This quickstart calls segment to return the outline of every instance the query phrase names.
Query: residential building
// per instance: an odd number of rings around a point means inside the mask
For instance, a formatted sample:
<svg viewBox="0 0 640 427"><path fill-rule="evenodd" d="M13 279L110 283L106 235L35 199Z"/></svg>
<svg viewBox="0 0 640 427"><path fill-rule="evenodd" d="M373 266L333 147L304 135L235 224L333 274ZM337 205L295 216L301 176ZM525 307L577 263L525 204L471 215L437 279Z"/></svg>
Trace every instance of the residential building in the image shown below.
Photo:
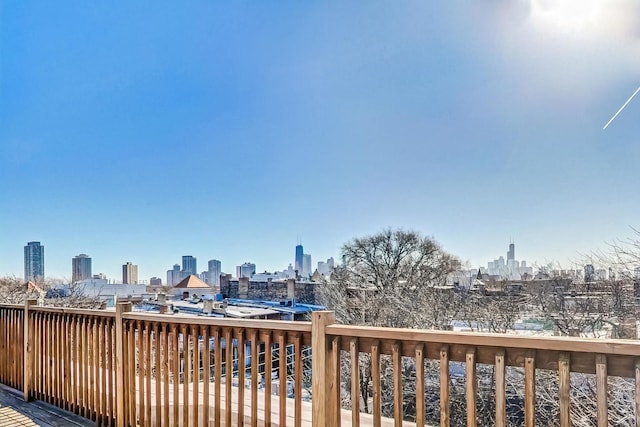
<svg viewBox="0 0 640 427"><path fill-rule="evenodd" d="M80 254L72 259L72 284L82 280L90 279L92 276L92 259L88 255L84 254Z"/></svg>
<svg viewBox="0 0 640 427"><path fill-rule="evenodd" d="M123 284L136 284L138 281L138 266L131 263L132 262L128 262L122 266L123 278Z"/></svg>
<svg viewBox="0 0 640 427"><path fill-rule="evenodd" d="M26 246L24 246L24 277L25 281L36 281L44 279L44 246L37 242L33 242L28 242Z"/></svg>

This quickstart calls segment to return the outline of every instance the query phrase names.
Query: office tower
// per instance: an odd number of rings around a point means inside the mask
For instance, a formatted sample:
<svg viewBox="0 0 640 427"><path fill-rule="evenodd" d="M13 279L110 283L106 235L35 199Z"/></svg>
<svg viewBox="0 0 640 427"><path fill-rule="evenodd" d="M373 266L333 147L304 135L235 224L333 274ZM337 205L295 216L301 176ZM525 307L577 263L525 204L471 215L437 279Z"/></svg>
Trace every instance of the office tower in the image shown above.
<svg viewBox="0 0 640 427"><path fill-rule="evenodd" d="M312 270L311 272L312 266L311 255L309 254L303 254L302 274L300 274L304 277L310 277L312 274Z"/></svg>
<svg viewBox="0 0 640 427"><path fill-rule="evenodd" d="M149 282L150 286L162 286L162 282L161 278L156 277L152 277Z"/></svg>
<svg viewBox="0 0 640 427"><path fill-rule="evenodd" d="M80 254L72 259L72 283L91 278L92 276L92 259L88 255L84 254Z"/></svg>
<svg viewBox="0 0 640 427"><path fill-rule="evenodd" d="M514 243L510 243L509 245L509 249L507 255L507 261L511 260L515 260L515 245Z"/></svg>
<svg viewBox="0 0 640 427"><path fill-rule="evenodd" d="M197 270L197 261L195 257L191 256L182 256L182 273L183 271L185 277L189 275L198 275Z"/></svg>
<svg viewBox="0 0 640 427"><path fill-rule="evenodd" d="M254 275L256 271L256 266L252 263L246 262L241 265L236 267L236 274L237 278L250 278Z"/></svg>
<svg viewBox="0 0 640 427"><path fill-rule="evenodd" d="M221 261L213 259L208 261L208 271L209 285L220 285L220 276L222 272L221 269Z"/></svg>
<svg viewBox="0 0 640 427"><path fill-rule="evenodd" d="M138 266L131 263L132 262L128 262L122 266L122 272L123 276L122 283L125 284L136 284L138 281Z"/></svg>
<svg viewBox="0 0 640 427"><path fill-rule="evenodd" d="M180 269L180 265L176 264L175 264L172 269L167 271L167 285L170 286L174 286L180 282L183 278L183 275Z"/></svg>
<svg viewBox="0 0 640 427"><path fill-rule="evenodd" d="M39 243L41 242L28 242L26 246L24 246L24 275L25 281L36 281L44 278L44 246Z"/></svg>
<svg viewBox="0 0 640 427"><path fill-rule="evenodd" d="M294 266L296 271L297 269L298 274L301 275L303 270L303 262L304 252L302 244L298 244L295 248L295 259Z"/></svg>

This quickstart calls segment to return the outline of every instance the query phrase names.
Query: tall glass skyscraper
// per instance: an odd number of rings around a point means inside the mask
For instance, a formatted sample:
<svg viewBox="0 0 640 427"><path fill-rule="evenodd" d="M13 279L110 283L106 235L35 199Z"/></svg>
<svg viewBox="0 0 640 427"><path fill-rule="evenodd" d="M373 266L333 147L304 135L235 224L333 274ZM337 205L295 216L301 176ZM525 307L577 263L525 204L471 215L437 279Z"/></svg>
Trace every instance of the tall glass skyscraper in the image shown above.
<svg viewBox="0 0 640 427"><path fill-rule="evenodd" d="M302 244L298 244L295 248L295 269L298 273L296 274L302 275L303 271L304 257L304 252Z"/></svg>
<svg viewBox="0 0 640 427"><path fill-rule="evenodd" d="M24 275L25 281L36 281L44 278L44 246L39 243L41 242L28 242L26 246L24 246Z"/></svg>
<svg viewBox="0 0 640 427"><path fill-rule="evenodd" d="M198 275L197 270L197 261L195 257L191 256L182 256L182 272L186 274L187 276L190 275Z"/></svg>
<svg viewBox="0 0 640 427"><path fill-rule="evenodd" d="M92 276L92 259L88 255L84 254L80 254L72 259L72 283L91 278Z"/></svg>

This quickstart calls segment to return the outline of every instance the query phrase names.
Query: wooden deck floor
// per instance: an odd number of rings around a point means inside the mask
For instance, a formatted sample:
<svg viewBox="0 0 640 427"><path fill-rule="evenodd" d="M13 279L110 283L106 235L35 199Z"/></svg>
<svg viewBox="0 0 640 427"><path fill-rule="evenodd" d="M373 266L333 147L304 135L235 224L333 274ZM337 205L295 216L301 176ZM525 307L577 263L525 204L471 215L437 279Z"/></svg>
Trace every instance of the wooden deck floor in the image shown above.
<svg viewBox="0 0 640 427"><path fill-rule="evenodd" d="M34 426L41 427L84 427L95 426L95 424L89 420L70 413L40 401L28 402L24 401L21 393L15 390L0 385L0 427L30 427Z"/></svg>

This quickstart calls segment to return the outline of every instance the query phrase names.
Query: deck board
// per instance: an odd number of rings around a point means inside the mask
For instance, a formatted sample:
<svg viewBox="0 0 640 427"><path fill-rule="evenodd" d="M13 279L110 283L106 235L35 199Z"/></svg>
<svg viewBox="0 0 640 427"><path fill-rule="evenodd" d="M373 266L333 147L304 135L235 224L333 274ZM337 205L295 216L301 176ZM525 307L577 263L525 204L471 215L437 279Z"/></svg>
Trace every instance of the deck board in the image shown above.
<svg viewBox="0 0 640 427"><path fill-rule="evenodd" d="M0 384L0 427L84 427L95 426L95 423L87 419L81 417L40 401L25 402L20 392L9 388Z"/></svg>

